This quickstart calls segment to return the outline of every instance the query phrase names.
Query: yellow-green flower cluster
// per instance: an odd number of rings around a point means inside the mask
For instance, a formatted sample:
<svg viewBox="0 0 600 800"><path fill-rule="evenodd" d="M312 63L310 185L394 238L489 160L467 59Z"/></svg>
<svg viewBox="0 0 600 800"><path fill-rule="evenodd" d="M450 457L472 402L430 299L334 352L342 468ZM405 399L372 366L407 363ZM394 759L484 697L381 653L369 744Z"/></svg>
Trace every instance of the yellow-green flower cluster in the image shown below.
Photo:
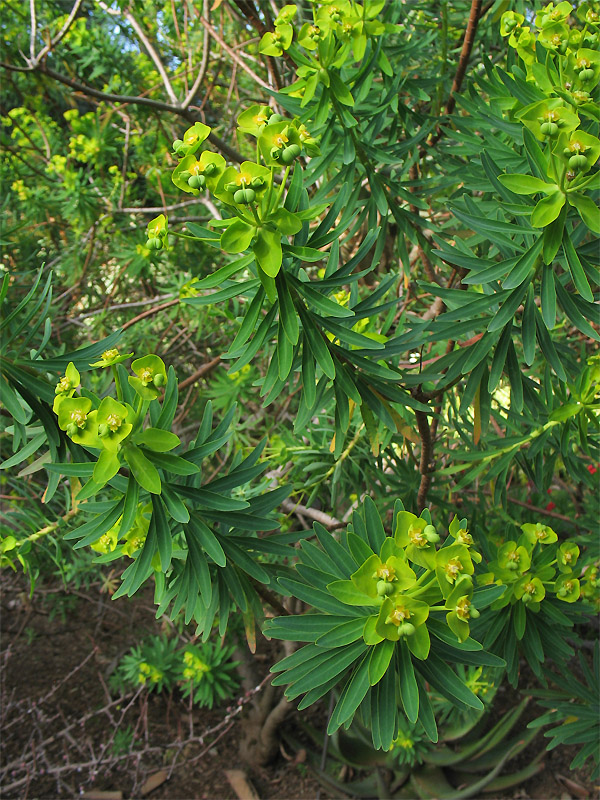
<svg viewBox="0 0 600 800"><path fill-rule="evenodd" d="M413 655L422 660L427 658L431 646L427 623L431 609L444 610L447 624L458 640L463 641L469 637L469 620L478 617L479 613L472 603L474 588L471 576L474 571L473 560L480 560L481 556L473 549L473 540L466 528L466 522L452 521L447 539L439 550L435 546L441 541L436 529L427 519L402 510L396 516L394 536L385 538L378 554L373 552L347 580L338 580L327 585L328 591L340 601L350 605L374 606L379 609L367 619L363 633L365 644L375 645L384 640L405 641ZM417 578L418 567L422 571Z"/></svg>
<svg viewBox="0 0 600 800"><path fill-rule="evenodd" d="M322 209L318 208L300 217L285 207L286 183L289 171L300 156L319 155L317 143L304 124L297 119L287 119L267 106L253 105L238 116L239 132L256 138L255 161L245 160L238 166L228 166L222 155L200 148L210 134L210 128L197 123L185 133L183 139L173 142L174 152L182 158L172 174L173 183L184 192L197 195L201 191L208 191L226 207L228 217L218 223L223 230L220 239L221 249L229 253L240 253L252 246L260 278L270 299L276 297L273 280L281 268L282 258L282 237L294 235L301 230L303 219L316 217ZM159 250L167 245L167 221L163 214L148 225L147 250ZM283 177L276 178L276 170L284 170Z"/></svg>
<svg viewBox="0 0 600 800"><path fill-rule="evenodd" d="M583 596L580 583L580 569L576 568L580 554L579 548L575 543L566 541L559 544L557 535L552 528L540 522L521 524L522 534L517 541L511 540L505 542L498 548L496 558L489 563L490 572L479 576L480 583L488 583L507 584L507 589L502 597L493 604L492 608L500 608L520 601L532 611L537 612L544 598L549 594L555 595L558 600L569 603L573 603Z"/></svg>
<svg viewBox="0 0 600 800"><path fill-rule="evenodd" d="M351 49L355 61L360 61L364 57L368 39L378 37L384 32L397 30L397 26L386 24L375 19L382 10L385 4L384 0L375 0L361 4L347 0L326 0L325 2L313 3L312 20L293 27L298 10L296 5L285 5L274 22L274 31L265 33L260 41L259 50L263 54L278 57L291 47L295 32L298 45L309 51L319 51L326 52L341 47L342 53L337 52L337 58L342 64Z"/></svg>

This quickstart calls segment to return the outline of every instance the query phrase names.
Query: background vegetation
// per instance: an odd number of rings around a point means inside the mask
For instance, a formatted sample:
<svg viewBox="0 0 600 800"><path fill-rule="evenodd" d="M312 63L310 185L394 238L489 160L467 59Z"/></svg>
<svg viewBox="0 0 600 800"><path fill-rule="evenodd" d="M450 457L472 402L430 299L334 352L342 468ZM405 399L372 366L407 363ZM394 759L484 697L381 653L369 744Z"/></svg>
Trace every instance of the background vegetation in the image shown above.
<svg viewBox="0 0 600 800"><path fill-rule="evenodd" d="M522 751L538 728L550 724L551 745L575 744L573 767L598 763L597 718L598 664L591 661L598 593L598 155L599 9L592 3L531 6L520 2L305 3L281 8L260 0L189 3L61 2L3 3L2 200L2 556L5 573L23 575L34 598L61 581L67 591L101 591L116 599L152 588L158 618L172 620L168 637L137 640L112 671L111 690L123 694L154 690L206 707L266 682L254 653L269 637L268 667L280 660L273 687L247 697L249 727L241 748L251 762L271 760L290 699L304 695L300 708L319 701L318 748L324 727L335 737L314 763L329 790L381 796L475 796L485 788L500 792L540 771L533 757L509 778L504 765ZM352 765L360 780L341 789L331 777L338 762ZM526 737L520 693L536 694L539 705ZM500 719L491 698L509 684L514 710ZM393 610L408 609L413 622L402 632ZM21 773L3 782L20 792Z"/></svg>

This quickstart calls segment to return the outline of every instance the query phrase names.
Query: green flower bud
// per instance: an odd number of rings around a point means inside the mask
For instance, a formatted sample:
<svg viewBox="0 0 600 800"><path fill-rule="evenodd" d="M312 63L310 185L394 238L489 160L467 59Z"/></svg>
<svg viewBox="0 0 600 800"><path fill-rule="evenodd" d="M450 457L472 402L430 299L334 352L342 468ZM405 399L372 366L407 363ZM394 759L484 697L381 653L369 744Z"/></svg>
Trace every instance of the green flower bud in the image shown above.
<svg viewBox="0 0 600 800"><path fill-rule="evenodd" d="M393 585L389 582L382 579L377 582L377 593L379 597L387 596L393 593L394 589Z"/></svg>
<svg viewBox="0 0 600 800"><path fill-rule="evenodd" d="M191 176L191 173L187 170L183 170L179 175L180 179L187 182Z"/></svg>
<svg viewBox="0 0 600 800"><path fill-rule="evenodd" d="M569 167L575 170L579 170L587 168L587 159L583 154L578 154L570 157L568 163Z"/></svg>
<svg viewBox="0 0 600 800"><path fill-rule="evenodd" d="M474 619L478 618L480 616L480 612L475 608L471 605L469 609L469 613L471 618Z"/></svg>
<svg viewBox="0 0 600 800"><path fill-rule="evenodd" d="M239 188L237 183L234 182L230 182L224 185L224 187L225 191L230 192L235 192Z"/></svg>
<svg viewBox="0 0 600 800"><path fill-rule="evenodd" d="M504 26L507 32L511 32L518 24L517 20L513 18L507 18L504 22Z"/></svg>
<svg viewBox="0 0 600 800"><path fill-rule="evenodd" d="M166 380L164 375L160 373L158 373L154 375L152 383L158 388L160 388L165 385Z"/></svg>
<svg viewBox="0 0 600 800"><path fill-rule="evenodd" d="M181 147L185 147L185 143L180 139L176 139L173 143L173 151L178 152Z"/></svg>
<svg viewBox="0 0 600 800"><path fill-rule="evenodd" d="M191 175L188 180L188 184L191 188L198 189L203 189L206 184L206 180L204 175Z"/></svg>
<svg viewBox="0 0 600 800"><path fill-rule="evenodd" d="M67 435L72 438L72 437L78 433L78 427L75 423L71 423L67 425L66 430Z"/></svg>
<svg viewBox="0 0 600 800"><path fill-rule="evenodd" d="M98 435L103 438L109 435L110 431L109 426L105 423L103 423L98 426Z"/></svg>
<svg viewBox="0 0 600 800"><path fill-rule="evenodd" d="M259 176L253 178L250 183L250 187L253 189L262 189L265 184L265 182L263 178Z"/></svg>
<svg viewBox="0 0 600 800"><path fill-rule="evenodd" d="M210 163L207 163L203 170L205 175L210 176L215 172L217 168L216 164L212 163L208 162Z"/></svg>
<svg viewBox="0 0 600 800"><path fill-rule="evenodd" d="M283 121L285 119L282 115L274 113L270 117L267 123L268 125Z"/></svg>
<svg viewBox="0 0 600 800"><path fill-rule="evenodd" d="M273 147L270 151L270 157L276 160L280 160L281 157L283 152L283 149L278 147Z"/></svg>
<svg viewBox="0 0 600 800"><path fill-rule="evenodd" d="M162 240L157 237L153 237L148 239L146 243L146 247L151 250L158 250L162 249L163 245Z"/></svg>

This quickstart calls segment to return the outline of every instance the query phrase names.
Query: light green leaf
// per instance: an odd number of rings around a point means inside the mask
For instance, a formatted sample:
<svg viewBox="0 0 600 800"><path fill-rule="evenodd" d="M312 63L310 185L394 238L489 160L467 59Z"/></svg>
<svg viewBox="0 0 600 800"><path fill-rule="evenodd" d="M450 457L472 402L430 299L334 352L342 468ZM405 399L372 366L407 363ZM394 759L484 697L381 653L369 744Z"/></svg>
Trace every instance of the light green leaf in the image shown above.
<svg viewBox="0 0 600 800"><path fill-rule="evenodd" d="M106 484L109 480L115 476L119 470L121 465L117 455L107 450L103 450L100 455L93 470L93 478L94 482L102 486Z"/></svg>
<svg viewBox="0 0 600 800"><path fill-rule="evenodd" d="M293 235L299 232L302 227L302 223L298 216L284 208L280 207L273 212L268 218L268 221L273 222L279 231L285 235Z"/></svg>
<svg viewBox="0 0 600 800"><path fill-rule="evenodd" d="M554 221L559 215L561 210L565 203L565 195L561 192L554 192L554 193L540 200L537 204L532 213L531 222L532 226L542 228Z"/></svg>
<svg viewBox="0 0 600 800"><path fill-rule="evenodd" d="M221 236L220 243L221 249L231 254L242 252L248 248L257 229L240 219L236 219L232 224L228 226Z"/></svg>
<svg viewBox="0 0 600 800"><path fill-rule="evenodd" d="M362 592L360 592L350 580L339 580L328 584L327 588L330 593L339 600L347 605L360 606L366 606L379 605L371 598Z"/></svg>
<svg viewBox="0 0 600 800"><path fill-rule="evenodd" d="M516 194L523 195L529 195L538 192L542 192L546 194L550 194L557 191L559 187L555 184L546 182L530 175L518 174L507 174L498 176L498 180L507 188Z"/></svg>
<svg viewBox="0 0 600 800"><path fill-rule="evenodd" d="M600 235L600 214L596 205L589 197L577 192L572 192L567 195L569 203L576 208L584 222L590 230L596 234Z"/></svg>
<svg viewBox="0 0 600 800"><path fill-rule="evenodd" d="M141 487L154 494L160 494L161 490L161 481L158 472L152 463L146 457L139 448L132 444L128 444L123 450L124 456L134 476Z"/></svg>
<svg viewBox="0 0 600 800"><path fill-rule="evenodd" d="M258 264L267 277L273 278L277 275L281 267L282 261L282 257L281 234L264 228L260 228L256 241L254 245L254 253Z"/></svg>
<svg viewBox="0 0 600 800"><path fill-rule="evenodd" d="M180 438L171 432L156 428L151 427L146 429L141 433L135 437L135 444L141 444L155 452L168 452L180 444Z"/></svg>

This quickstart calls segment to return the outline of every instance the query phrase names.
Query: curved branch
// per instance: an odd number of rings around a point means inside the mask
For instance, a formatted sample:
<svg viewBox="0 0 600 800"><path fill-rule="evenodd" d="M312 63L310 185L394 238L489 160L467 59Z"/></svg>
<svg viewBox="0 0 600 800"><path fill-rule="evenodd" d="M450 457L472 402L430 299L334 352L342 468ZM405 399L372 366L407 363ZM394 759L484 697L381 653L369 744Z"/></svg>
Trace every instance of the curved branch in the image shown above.
<svg viewBox="0 0 600 800"><path fill-rule="evenodd" d="M221 37L212 27L206 18L198 12L196 12L198 18L205 27L207 31L238 65L244 70L262 87L269 91L272 91L272 87L256 74L243 60Z"/></svg>
<svg viewBox="0 0 600 800"><path fill-rule="evenodd" d="M197 119L190 109L186 109L162 101L140 96L119 95L100 91L79 82L57 72L45 65L22 68L0 62L0 66L10 70L31 72L35 70L87 96L93 97L104 101L123 104L142 105L158 111L166 111L181 117L192 124ZM229 145L218 136L211 131L208 138L221 152L231 160L240 163L245 160L245 156Z"/></svg>
<svg viewBox="0 0 600 800"><path fill-rule="evenodd" d="M205 76L208 63L209 53L209 33L208 28L204 25L203 48L202 58L198 74L194 82L182 104L182 108L187 108L191 102ZM210 9L208 2L208 0L204 0L204 5L203 10L205 18L209 19Z"/></svg>
<svg viewBox="0 0 600 800"><path fill-rule="evenodd" d="M45 46L35 58L35 65L39 64L44 57L62 40L69 30L81 5L84 0L76 0L70 14L57 35Z"/></svg>
<svg viewBox="0 0 600 800"><path fill-rule="evenodd" d="M481 15L482 0L472 0L469 18L466 29L460 56L446 109L447 114L451 114L455 107L456 102L455 98L455 94L460 91L472 50L479 20Z"/></svg>
<svg viewBox="0 0 600 800"><path fill-rule="evenodd" d="M122 12L116 9L112 9L102 0L95 0L104 11L113 16L122 16L130 23L153 62L161 78L166 91L173 106L179 106L179 101L174 91L161 59L158 53L142 29L137 20L129 10Z"/></svg>

